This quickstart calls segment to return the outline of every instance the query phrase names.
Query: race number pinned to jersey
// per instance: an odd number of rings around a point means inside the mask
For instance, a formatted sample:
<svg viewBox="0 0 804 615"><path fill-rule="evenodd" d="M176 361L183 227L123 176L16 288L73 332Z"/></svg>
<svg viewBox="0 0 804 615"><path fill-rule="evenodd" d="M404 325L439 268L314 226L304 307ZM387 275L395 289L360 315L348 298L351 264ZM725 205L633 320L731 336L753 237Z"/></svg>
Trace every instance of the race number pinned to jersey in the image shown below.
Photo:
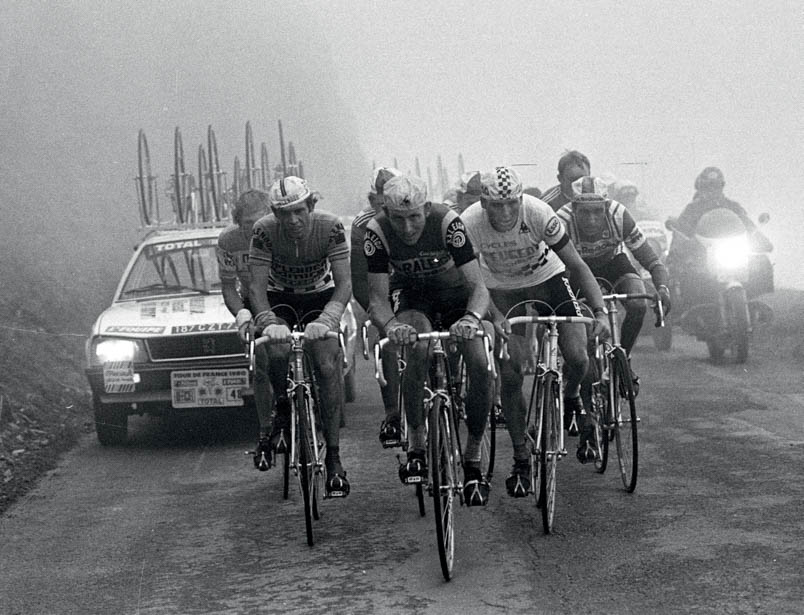
<svg viewBox="0 0 804 615"><path fill-rule="evenodd" d="M560 233L562 229L561 222L557 216L553 216L548 222L545 228L545 235L548 237L554 237Z"/></svg>

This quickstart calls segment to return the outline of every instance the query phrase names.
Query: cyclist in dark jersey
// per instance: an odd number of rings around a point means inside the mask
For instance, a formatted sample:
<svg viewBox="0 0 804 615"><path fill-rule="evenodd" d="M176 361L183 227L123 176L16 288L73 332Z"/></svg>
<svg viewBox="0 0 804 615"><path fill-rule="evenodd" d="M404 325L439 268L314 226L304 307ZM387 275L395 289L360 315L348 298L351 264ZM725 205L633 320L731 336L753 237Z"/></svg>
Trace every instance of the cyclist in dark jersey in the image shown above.
<svg viewBox="0 0 804 615"><path fill-rule="evenodd" d="M405 394L405 409L412 435L407 463L400 467L400 479L405 483L412 477L426 477L425 444L425 425L423 419L423 386L428 364L428 344L412 343L417 332L431 331L433 321L440 320L441 328L448 328L457 338L466 363L470 389L467 393L467 423L470 436L466 445L464 472L464 495L468 505L484 505L487 501L489 485L480 468L480 445L485 429L493 388L482 343L475 335L483 328L491 334L492 324L481 322L489 306L489 296L464 225L456 213L444 205L428 202L425 183L418 178L404 176L391 178L385 185L383 211L368 224L363 248L368 262L370 313L373 322L380 323L392 344L412 345L402 386Z"/></svg>
<svg viewBox="0 0 804 615"><path fill-rule="evenodd" d="M232 212L233 224L225 228L219 236L216 251L223 298L226 306L235 317L241 339L245 341L247 328L253 317L249 295L251 284L251 277L248 265L250 244L254 223L268 213L269 201L267 192L251 188L239 196ZM263 443L262 448L258 445L253 458L255 467L263 471L270 467L271 451L268 445L272 431L272 397L267 375L267 354L264 346L258 346L255 351L256 367L254 382L254 398L259 424L259 441Z"/></svg>
<svg viewBox="0 0 804 615"><path fill-rule="evenodd" d="M349 251L344 228L338 217L328 212L315 210L316 198L302 178L290 176L274 182L269 190L272 213L260 219L254 226L249 255L251 278L251 300L255 312L254 323L255 330L274 341L289 340L291 326L304 328L306 348L310 354L319 385L324 434L327 446L325 461L327 473L326 490L331 497L348 496L349 485L339 457L339 431L344 402L342 366L343 355L337 340L325 338L328 331L339 331L340 319L351 296L348 255ZM269 376L277 402L277 421L286 424L289 405L285 396L289 349L288 345L266 345L269 359ZM267 294L259 291L267 287Z"/></svg>

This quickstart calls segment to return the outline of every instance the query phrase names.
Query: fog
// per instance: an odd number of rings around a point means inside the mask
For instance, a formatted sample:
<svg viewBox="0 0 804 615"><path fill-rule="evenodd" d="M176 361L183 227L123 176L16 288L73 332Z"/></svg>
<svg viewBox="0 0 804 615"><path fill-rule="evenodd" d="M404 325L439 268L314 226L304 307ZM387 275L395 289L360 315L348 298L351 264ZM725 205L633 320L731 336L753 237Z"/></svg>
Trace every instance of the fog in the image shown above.
<svg viewBox="0 0 804 615"><path fill-rule="evenodd" d="M216 130L223 167L230 172L235 153L243 157L244 122L251 119L257 143L267 141L273 162L278 160L276 120L282 118L286 138L294 141L309 181L326 196L322 206L342 214L356 213L366 190L372 161L413 170L415 156L432 169L439 154L455 179L459 152L468 169L503 163L520 165L527 181L544 189L555 183L556 161L565 149L578 149L590 156L593 172L635 180L647 202L665 215L677 214L692 196L694 176L705 166L718 165L726 175L726 194L744 205L754 217L764 210L772 216L766 232L774 242L778 284L804 287L798 231L804 211L800 197L804 95L802 88L802 12L799 3L677 2L508 2L504 3L335 1L331 2L113 2L34 3L5 1L0 9L0 127L0 236L4 253L31 259L77 285L88 280L108 297L137 237L135 183L137 130L146 129L155 170L162 185L171 173L173 127L181 126L189 167L210 123Z"/></svg>

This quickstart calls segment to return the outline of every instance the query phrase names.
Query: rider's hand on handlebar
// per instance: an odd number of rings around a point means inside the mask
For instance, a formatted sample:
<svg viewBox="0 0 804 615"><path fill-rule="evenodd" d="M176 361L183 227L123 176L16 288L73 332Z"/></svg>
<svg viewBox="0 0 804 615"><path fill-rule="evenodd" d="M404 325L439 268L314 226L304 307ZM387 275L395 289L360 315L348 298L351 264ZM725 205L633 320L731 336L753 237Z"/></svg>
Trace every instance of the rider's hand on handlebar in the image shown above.
<svg viewBox="0 0 804 615"><path fill-rule="evenodd" d="M413 326L404 323L398 322L388 326L386 329L386 337L393 343L399 345L408 345L414 343L416 338L417 332Z"/></svg>
<svg viewBox="0 0 804 615"><path fill-rule="evenodd" d="M287 325L279 323L281 324L273 324L268 326L263 330L262 335L266 337L273 342L278 342L289 341L291 338L291 332Z"/></svg>
<svg viewBox="0 0 804 615"><path fill-rule="evenodd" d="M236 324L239 338L245 343L249 335L253 337L252 314L248 309L242 308L244 309L239 310L236 316Z"/></svg>
<svg viewBox="0 0 804 615"><path fill-rule="evenodd" d="M450 333L458 339L469 340L473 339L482 328L481 321L471 314L466 314L456 321L450 328Z"/></svg>
<svg viewBox="0 0 804 615"><path fill-rule="evenodd" d="M506 341L508 341L510 337L511 331L511 326L509 322L506 318L495 319L493 323L495 332L497 336Z"/></svg>
<svg viewBox="0 0 804 615"><path fill-rule="evenodd" d="M306 341L314 341L324 339L331 328L317 319L306 325L304 332Z"/></svg>
<svg viewBox="0 0 804 615"><path fill-rule="evenodd" d="M609 339L611 334L610 327L607 315L601 312L596 314L595 315L595 320L592 326L591 338L597 337L601 340Z"/></svg>
<svg viewBox="0 0 804 615"><path fill-rule="evenodd" d="M670 311L671 307L670 292L666 286L662 285L658 287L657 293L658 293L662 303L662 307L664 315L667 315Z"/></svg>

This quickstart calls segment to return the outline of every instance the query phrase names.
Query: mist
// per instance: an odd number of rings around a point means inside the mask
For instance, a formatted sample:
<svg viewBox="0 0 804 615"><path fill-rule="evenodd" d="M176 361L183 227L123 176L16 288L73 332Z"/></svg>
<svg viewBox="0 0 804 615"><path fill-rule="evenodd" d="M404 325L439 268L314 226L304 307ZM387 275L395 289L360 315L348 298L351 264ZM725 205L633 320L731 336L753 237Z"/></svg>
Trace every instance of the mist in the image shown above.
<svg viewBox="0 0 804 615"><path fill-rule="evenodd" d="M415 157L432 170L439 154L454 180L460 152L468 169L519 163L526 181L543 189L555 184L556 162L565 149L579 149L591 158L593 172L635 180L648 204L665 215L677 215L691 198L694 178L704 166L717 165L726 173L726 195L742 203L753 217L766 210L772 218L765 230L775 245L777 285L804 287L798 231L804 212L799 193L802 148L802 13L798 3L677 2L436 3L341 0L333 2L146 2L5 2L0 10L0 129L0 237L4 258L19 259L107 300L138 236L135 188L137 130L145 129L161 187L171 174L173 127L181 127L189 167L210 123L216 131L223 168L230 173L234 155L244 156L244 122L251 120L257 144L267 141L272 162L278 161L277 119L283 120L286 140L293 140L310 183L326 197L320 206L345 216L362 208L372 161L413 170Z"/></svg>

